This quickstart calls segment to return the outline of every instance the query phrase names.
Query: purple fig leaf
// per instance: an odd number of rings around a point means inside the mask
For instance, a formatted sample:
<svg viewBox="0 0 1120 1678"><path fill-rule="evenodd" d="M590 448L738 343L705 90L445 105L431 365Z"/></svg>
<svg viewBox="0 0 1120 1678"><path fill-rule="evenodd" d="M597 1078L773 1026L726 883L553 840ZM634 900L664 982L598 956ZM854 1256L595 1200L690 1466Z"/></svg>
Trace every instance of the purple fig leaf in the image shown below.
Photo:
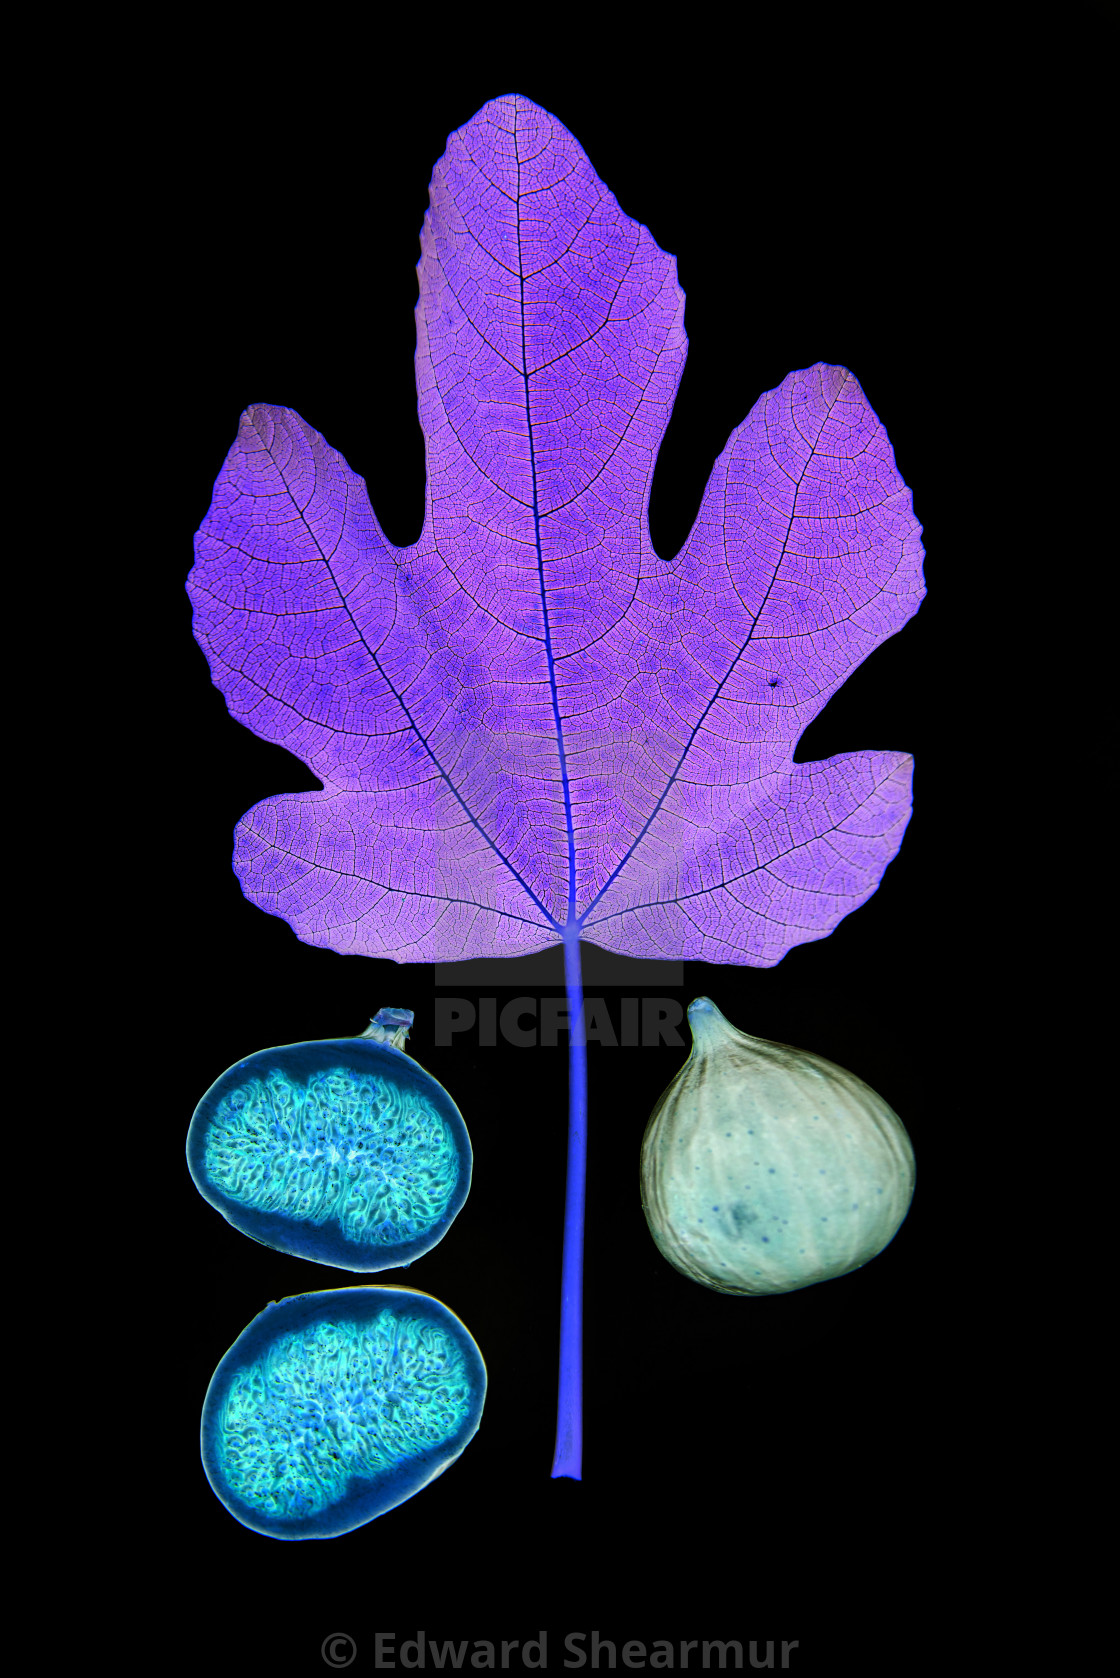
<svg viewBox="0 0 1120 1678"><path fill-rule="evenodd" d="M397 549L382 535L362 480L314 429L288 408L247 408L199 532L189 585L196 634L233 717L307 762L324 790L266 797L236 828L234 865L246 897L313 945L411 963L522 954L582 938L623 955L772 966L794 945L825 937L875 891L909 821L912 759L901 751L858 751L800 765L792 760L799 736L856 667L914 614L923 596L921 531L886 435L851 372L828 364L793 373L759 400L717 459L688 542L669 562L654 553L647 526L651 481L685 361L684 302L673 259L620 210L571 133L525 97L497 98L452 136L433 174L418 267L416 379L428 470L423 530L415 546ZM568 1239L583 1232L569 1199Z"/></svg>
<svg viewBox="0 0 1120 1678"><path fill-rule="evenodd" d="M248 408L199 533L190 587L197 636L234 717L306 761L325 789L264 799L238 826L234 864L247 896L313 944L407 962L521 954L553 944L574 917L588 941L634 956L772 965L793 945L824 936L873 893L909 819L911 760L904 752L849 752L820 763L793 764L796 740L853 669L914 613L923 594L919 529L885 434L851 373L826 365L793 374L758 402L717 460L690 539L669 564L653 553L646 519L652 472L685 360L684 303L672 260L616 206L571 134L524 98L497 99L451 138L433 177L419 268L417 378L428 474L424 530L414 548L396 549L383 538L361 479L296 413L269 405Z"/></svg>

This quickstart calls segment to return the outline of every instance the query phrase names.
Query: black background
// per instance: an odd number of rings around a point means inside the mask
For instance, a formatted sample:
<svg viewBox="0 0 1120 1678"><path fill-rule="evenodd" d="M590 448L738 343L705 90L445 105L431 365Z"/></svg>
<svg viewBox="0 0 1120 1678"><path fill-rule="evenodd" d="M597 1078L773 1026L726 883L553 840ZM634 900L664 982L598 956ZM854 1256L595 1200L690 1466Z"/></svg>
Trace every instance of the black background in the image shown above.
<svg viewBox="0 0 1120 1678"><path fill-rule="evenodd" d="M563 1669L563 1638L798 1640L790 1670L897 1672L902 1647L960 1648L960 1605L981 1587L959 1558L1001 1517L1000 1430L988 1384L992 1317L968 1277L977 1201L961 1149L985 1147L981 1062L993 1014L992 927L1002 913L979 719L991 704L992 519L977 462L987 398L983 368L1011 331L1002 254L1035 130L1025 119L1016 143L966 64L941 85L924 76L911 39L895 81L860 53L754 54L674 78L670 46L657 81L548 54L497 53L488 72L379 68L366 98L359 65L304 104L301 72L240 63L181 114L148 113L149 157L131 140L140 273L160 390L174 393L145 444L159 455L161 516L145 552L146 798L161 816L136 849L136 880L152 900L137 1010L160 1020L158 1145L150 1153L161 1257L145 1273L151 1340L139 1355L164 1368L154 1482L169 1543L135 1562L168 1646L217 1670L317 1671L328 1632L354 1638L357 1671L373 1669L375 1634L518 1640L549 1630L549 1669ZM901 1114L916 1147L919 1188L893 1245L862 1272L805 1292L757 1301L724 1298L684 1280L655 1251L638 1201L638 1145L652 1105L685 1058L683 1047L591 1048L584 1480L551 1480L568 1070L564 1048L433 1044L434 971L317 951L243 900L230 865L233 826L258 798L318 785L301 763L231 721L192 635L185 583L192 541L244 406L261 400L293 407L365 477L382 529L397 544L419 536L424 478L413 378L415 266L430 174L449 134L490 98L514 90L536 99L570 128L621 205L677 258L691 352L657 468L651 512L653 544L669 558L686 538L714 458L761 393L820 359L852 368L888 432L924 531L928 597L911 623L870 657L800 740L800 761L867 747L914 753L914 818L877 894L825 940L797 948L772 970L686 965L684 986L588 987L591 995L711 996L741 1029L815 1050L862 1076ZM211 1494L197 1457L198 1414L214 1365L268 1300L360 1279L268 1251L237 1234L193 1190L182 1149L194 1103L235 1058L273 1044L356 1032L386 1003L415 1009L411 1052L459 1101L476 1151L472 1194L446 1240L407 1272L386 1274L435 1295L461 1316L484 1352L491 1382L481 1430L457 1465L415 1499L364 1529L329 1543L281 1544L242 1529ZM450 994L523 995L526 984Z"/></svg>

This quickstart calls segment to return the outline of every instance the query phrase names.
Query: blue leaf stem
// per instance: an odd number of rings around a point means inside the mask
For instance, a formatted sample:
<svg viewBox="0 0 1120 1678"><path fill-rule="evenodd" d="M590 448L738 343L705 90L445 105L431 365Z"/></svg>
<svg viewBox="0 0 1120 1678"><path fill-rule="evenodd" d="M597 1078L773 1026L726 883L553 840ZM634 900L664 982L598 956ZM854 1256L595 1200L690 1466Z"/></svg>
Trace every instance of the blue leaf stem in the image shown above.
<svg viewBox="0 0 1120 1678"><path fill-rule="evenodd" d="M583 993L578 929L573 924L563 929L569 1036L569 1128L562 1267L558 1414L552 1477L582 1478L582 1312L586 1166L587 1088L586 1041L583 1013Z"/></svg>

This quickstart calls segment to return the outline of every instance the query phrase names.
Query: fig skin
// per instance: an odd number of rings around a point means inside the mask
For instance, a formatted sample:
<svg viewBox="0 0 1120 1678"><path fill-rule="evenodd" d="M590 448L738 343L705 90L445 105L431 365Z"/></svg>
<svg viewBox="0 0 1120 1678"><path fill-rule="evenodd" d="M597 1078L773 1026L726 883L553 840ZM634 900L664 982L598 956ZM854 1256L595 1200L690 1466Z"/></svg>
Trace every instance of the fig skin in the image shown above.
<svg viewBox="0 0 1120 1678"><path fill-rule="evenodd" d="M665 1258L688 1278L724 1294L755 1296L793 1291L857 1270L886 1248L905 1219L915 1188L914 1152L901 1120L878 1094L855 1075L813 1053L753 1037L734 1028L708 998L701 997L687 1010L694 1043L689 1058L660 1098L647 1125L641 1149L641 1203L654 1240Z"/></svg>

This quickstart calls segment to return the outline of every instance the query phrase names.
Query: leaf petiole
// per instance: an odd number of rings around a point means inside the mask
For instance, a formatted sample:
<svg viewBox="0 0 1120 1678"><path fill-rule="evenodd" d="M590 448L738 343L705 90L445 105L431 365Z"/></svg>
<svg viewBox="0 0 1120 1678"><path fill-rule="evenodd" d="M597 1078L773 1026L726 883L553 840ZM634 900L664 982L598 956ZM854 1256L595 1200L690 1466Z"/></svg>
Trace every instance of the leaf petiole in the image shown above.
<svg viewBox="0 0 1120 1678"><path fill-rule="evenodd" d="M562 1266L559 1381L557 1427L552 1476L581 1479L582 1457L582 1311L586 1160L587 1091L586 1043L578 927L570 923L563 931L569 1034L569 1124Z"/></svg>

